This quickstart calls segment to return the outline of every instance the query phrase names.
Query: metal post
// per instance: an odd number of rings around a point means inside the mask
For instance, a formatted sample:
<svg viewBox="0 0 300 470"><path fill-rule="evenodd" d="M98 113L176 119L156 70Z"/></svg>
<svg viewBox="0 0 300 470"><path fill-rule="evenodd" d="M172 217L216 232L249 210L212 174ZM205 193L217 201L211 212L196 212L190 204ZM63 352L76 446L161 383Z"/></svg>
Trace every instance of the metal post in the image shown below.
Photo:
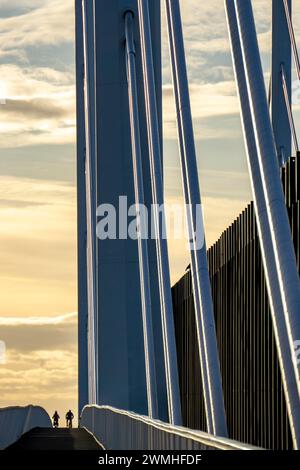
<svg viewBox="0 0 300 470"><path fill-rule="evenodd" d="M207 418L207 426L209 432L219 436L224 436L228 435L227 428L221 379L211 289L207 261L206 245L204 233L204 223L201 208L201 201L192 120L183 37L179 0L166 0L166 7L171 59L177 116L180 147L181 163L186 210L187 222L189 229L192 280L195 303L195 311L199 350ZM199 234L199 229L203 232Z"/></svg>
<svg viewBox="0 0 300 470"><path fill-rule="evenodd" d="M154 208L155 229L157 246L157 251L158 273L160 290L161 310L163 330L165 364L169 414L169 419L172 424L181 425L181 415L180 394L178 374L173 312L171 292L167 241L162 236L159 220L159 208L164 203L160 140L157 111L151 36L151 32L148 0L138 0L141 43L143 66L145 101L147 120L150 163L152 188L152 193Z"/></svg>
<svg viewBox="0 0 300 470"><path fill-rule="evenodd" d="M279 170L273 133L270 120L263 74L251 1L247 0L235 0L239 32L246 75L247 86L250 104L251 115L253 122L254 131L264 195L272 239L272 246L275 256L276 268L284 310L286 324L289 340L290 354L293 361L295 376L299 395L300 397L300 364L297 364L296 347L300 337L300 317L299 313L300 299L300 284L291 232L282 186L279 175Z"/></svg>
<svg viewBox="0 0 300 470"><path fill-rule="evenodd" d="M283 64L286 71L286 77L289 102L291 103L291 78L292 74L291 61L291 44L285 15L284 2L281 0L272 0L272 63L271 86L271 109L272 123L276 144L278 158L280 165L285 164L287 160L291 155L291 131L288 116L286 110L285 99L282 93L282 88L281 67ZM291 0L287 1L289 12L291 8Z"/></svg>
<svg viewBox="0 0 300 470"><path fill-rule="evenodd" d="M249 172L250 176L255 208L260 243L271 309L272 319L277 349L288 413L292 436L295 448L299 448L300 442L300 403L298 395L295 377L289 347L288 335L284 315L284 310L280 292L280 288L277 274L275 257L272 245L272 239L270 226L267 214L267 208L263 189L263 185L260 171L253 124L251 112L244 65L240 41L234 0L225 0L225 8L226 12L235 74L240 105L241 115L248 161Z"/></svg>
<svg viewBox="0 0 300 470"><path fill-rule="evenodd" d="M95 140L95 101L94 58L94 25L93 2L82 0L83 22L84 50L84 62L85 66L84 83L85 111L86 163L86 189L87 243L87 276L88 298L88 323L89 327L88 334L89 364L89 399L90 403L97 404L97 356L96 352L97 344L97 331L96 327L97 307L97 254L96 231L96 183L95 179L96 171Z"/></svg>
<svg viewBox="0 0 300 470"><path fill-rule="evenodd" d="M147 386L148 412L149 418L158 419L158 404L157 397L155 356L153 334L151 292L149 269L148 241L143 235L143 228L146 224L141 213L137 214L139 219L138 240L141 293L144 337L146 378ZM125 15L126 55L128 82L129 105L131 130L133 167L136 206L138 213L140 205L145 206L143 178L142 157L140 135L140 127L137 86L136 71L136 54L134 42L133 27L133 13L129 10Z"/></svg>

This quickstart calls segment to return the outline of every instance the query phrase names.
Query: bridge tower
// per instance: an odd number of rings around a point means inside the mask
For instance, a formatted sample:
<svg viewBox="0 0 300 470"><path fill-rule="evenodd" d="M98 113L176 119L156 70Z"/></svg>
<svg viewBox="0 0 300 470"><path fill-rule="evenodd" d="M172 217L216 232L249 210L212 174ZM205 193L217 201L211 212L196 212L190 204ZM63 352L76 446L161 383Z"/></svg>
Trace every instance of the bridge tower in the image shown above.
<svg viewBox="0 0 300 470"><path fill-rule="evenodd" d="M140 113L140 129L143 164L143 177L146 206L151 206L151 187L143 80L137 4L137 0L75 0L76 8L77 103L78 231L79 361L79 410L94 398L98 403L147 414L147 390L145 367L138 248L138 242L127 238L127 230L118 219L120 196L126 196L128 208L135 203L128 96L128 87L125 54L125 11L132 10L134 15L137 76ZM148 244L154 345L155 353L158 412L160 419L168 420L168 412L164 360L155 241L149 239ZM97 207L101 204L111 204L117 211L119 238L99 240L89 245L89 225L95 226L96 215L92 208L92 221L87 218L87 207ZM160 0L149 0L156 87L161 141L162 137L161 29ZM95 362L92 366L88 358L95 337ZM93 177L94 194L88 195L87 177ZM92 305L89 301L89 283L94 283L93 293L95 297ZM94 113L84 113L85 99L90 99L89 109L94 109ZM84 36L90 52L84 55ZM89 273L89 255L94 268ZM95 377L91 379L93 366L95 368ZM91 393L90 387L95 387L95 394ZM84 62L84 56L88 62L88 68ZM123 210L126 202L122 198ZM85 85L91 93L86 93Z"/></svg>

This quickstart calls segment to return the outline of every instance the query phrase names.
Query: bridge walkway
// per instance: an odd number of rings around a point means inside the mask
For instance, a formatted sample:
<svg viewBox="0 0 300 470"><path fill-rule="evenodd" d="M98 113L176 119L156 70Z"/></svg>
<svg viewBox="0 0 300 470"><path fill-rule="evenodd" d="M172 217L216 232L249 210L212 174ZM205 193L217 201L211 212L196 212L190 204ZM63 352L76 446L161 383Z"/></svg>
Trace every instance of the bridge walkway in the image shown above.
<svg viewBox="0 0 300 470"><path fill-rule="evenodd" d="M61 428L56 429L46 428L35 428L22 436L17 442L10 446L7 450L71 450L102 450L102 447L97 442L86 430L74 428L73 429Z"/></svg>

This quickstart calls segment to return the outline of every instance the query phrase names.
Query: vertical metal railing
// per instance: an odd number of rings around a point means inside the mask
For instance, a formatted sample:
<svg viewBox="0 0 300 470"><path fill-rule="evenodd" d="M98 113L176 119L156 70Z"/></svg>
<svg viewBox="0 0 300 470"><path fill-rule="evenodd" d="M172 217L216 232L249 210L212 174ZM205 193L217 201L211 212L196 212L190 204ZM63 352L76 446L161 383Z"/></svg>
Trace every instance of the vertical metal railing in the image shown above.
<svg viewBox="0 0 300 470"><path fill-rule="evenodd" d="M220 236L218 240L208 251L208 257L214 303L215 317L229 436L234 439L274 450L292 450L293 443L277 349L263 263L261 246L256 223L256 210L252 202L245 209ZM183 398L182 404L183 424L188 428L206 430L205 410L201 390L201 372L197 359L198 351L191 282L191 275L188 271L173 287L173 299L181 391ZM300 160L292 157L282 169L281 175L297 259L298 271L300 264L300 233L299 229L300 215ZM236 286L233 292L228 286Z"/></svg>

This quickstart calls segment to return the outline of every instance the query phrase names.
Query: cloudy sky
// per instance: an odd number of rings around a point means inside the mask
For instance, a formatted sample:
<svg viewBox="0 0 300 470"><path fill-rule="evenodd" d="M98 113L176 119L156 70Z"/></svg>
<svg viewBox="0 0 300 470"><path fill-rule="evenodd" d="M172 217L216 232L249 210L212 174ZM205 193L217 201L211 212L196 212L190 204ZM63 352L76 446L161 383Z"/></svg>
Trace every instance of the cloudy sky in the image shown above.
<svg viewBox="0 0 300 470"><path fill-rule="evenodd" d="M0 122L0 340L5 341L7 346L6 364L0 364L0 407L31 402L42 404L51 412L56 407L61 413L70 405L76 410L77 378L76 313L77 304L76 263L75 112L74 61L74 21L73 0L0 0ZM251 198L249 180L244 149L223 6L223 0L181 0L201 187L205 212L207 241L210 246ZM163 18L164 143L166 184L166 199L170 202L180 201L182 196L174 110L165 23ZM268 81L270 67L271 21L271 0L253 0L266 79ZM170 254L173 282L180 277L188 262L188 254L182 247L182 241L170 243ZM300 0L294 0L294 16L297 38L300 38ZM294 107L298 127L300 122L298 109Z"/></svg>

